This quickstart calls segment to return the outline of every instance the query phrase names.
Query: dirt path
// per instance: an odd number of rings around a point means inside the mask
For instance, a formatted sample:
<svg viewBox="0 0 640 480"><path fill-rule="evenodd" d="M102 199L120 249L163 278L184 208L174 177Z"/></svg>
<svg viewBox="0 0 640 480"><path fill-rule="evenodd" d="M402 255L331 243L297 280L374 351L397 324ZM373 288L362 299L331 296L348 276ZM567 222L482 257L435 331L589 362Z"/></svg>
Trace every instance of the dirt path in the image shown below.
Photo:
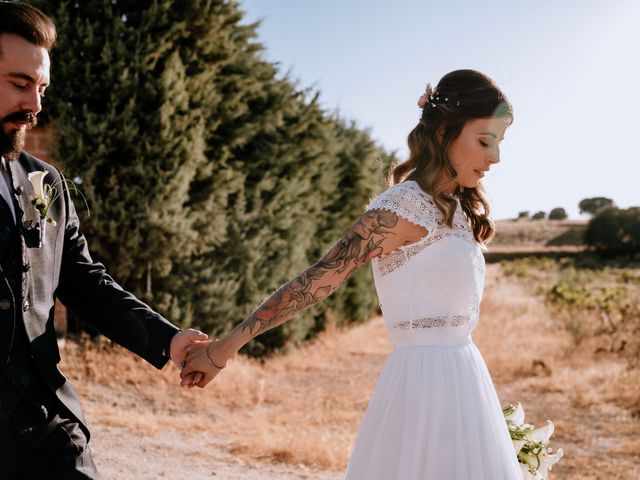
<svg viewBox="0 0 640 480"><path fill-rule="evenodd" d="M63 352L64 368L79 391L93 432L92 446L95 460L106 479L211 479L287 480L299 479L340 480L357 430L382 365L390 350L381 318L342 332L330 332L288 356L271 359L263 365L244 359L237 360L205 391L185 391L175 386L176 369L167 367L160 374L141 360L117 348L68 343ZM538 425L551 418L556 426L553 446L563 446L566 456L552 473L552 480L614 480L640 479L640 443L636 433L640 423L631 410L619 405L620 390L638 382L638 375L614 357L596 356L588 345L577 351L567 333L547 316L543 304L522 285L503 278L497 265L489 267L480 324L473 336L487 362L503 404L519 401L525 406L528 421Z"/></svg>
<svg viewBox="0 0 640 480"><path fill-rule="evenodd" d="M204 479L227 480L237 479L250 480L338 480L342 476L337 473L318 471L302 465L275 464L271 462L260 462L229 453L225 444L221 443L211 434L185 435L177 431L170 431L151 436L142 437L126 428L97 425L93 428L94 436L93 444L94 458L105 480L130 479L165 479L198 480Z"/></svg>

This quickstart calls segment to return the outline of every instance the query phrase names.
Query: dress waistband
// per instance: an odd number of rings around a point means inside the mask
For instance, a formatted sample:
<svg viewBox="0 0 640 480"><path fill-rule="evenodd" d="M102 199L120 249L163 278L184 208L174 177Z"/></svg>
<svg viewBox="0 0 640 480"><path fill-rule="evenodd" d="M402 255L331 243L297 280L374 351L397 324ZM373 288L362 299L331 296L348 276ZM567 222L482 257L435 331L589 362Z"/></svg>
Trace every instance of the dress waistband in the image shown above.
<svg viewBox="0 0 640 480"><path fill-rule="evenodd" d="M395 349L413 346L438 346L461 347L467 346L473 344L473 341L470 334L462 338L441 337L430 335L420 336L415 334L410 336L395 336L391 341Z"/></svg>
<svg viewBox="0 0 640 480"><path fill-rule="evenodd" d="M473 343L470 335L474 325L477 321L477 311L460 314L445 314L395 322L387 322L389 337L393 345L397 348L405 346L420 346L465 346Z"/></svg>

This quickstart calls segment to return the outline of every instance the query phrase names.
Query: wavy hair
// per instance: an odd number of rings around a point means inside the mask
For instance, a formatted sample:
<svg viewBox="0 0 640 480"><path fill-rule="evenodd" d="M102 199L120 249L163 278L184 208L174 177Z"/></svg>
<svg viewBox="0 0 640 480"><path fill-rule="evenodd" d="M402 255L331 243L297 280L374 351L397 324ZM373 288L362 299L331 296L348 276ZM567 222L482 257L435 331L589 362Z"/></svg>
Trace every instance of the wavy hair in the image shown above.
<svg viewBox="0 0 640 480"><path fill-rule="evenodd" d="M440 81L422 109L420 121L408 136L409 156L407 160L394 166L389 174L389 186L408 180L416 181L423 190L432 195L434 203L443 215L443 223L451 227L456 207L456 200L443 193L456 183L457 174L448 158L448 150L451 144L459 135L467 122L482 118L503 118L510 124L513 120L513 111L512 106L503 93L491 78L475 70L458 70L447 74ZM479 242L486 243L493 237L495 226L489 215L490 210L482 183L473 188L455 187L462 207L470 222L475 239Z"/></svg>

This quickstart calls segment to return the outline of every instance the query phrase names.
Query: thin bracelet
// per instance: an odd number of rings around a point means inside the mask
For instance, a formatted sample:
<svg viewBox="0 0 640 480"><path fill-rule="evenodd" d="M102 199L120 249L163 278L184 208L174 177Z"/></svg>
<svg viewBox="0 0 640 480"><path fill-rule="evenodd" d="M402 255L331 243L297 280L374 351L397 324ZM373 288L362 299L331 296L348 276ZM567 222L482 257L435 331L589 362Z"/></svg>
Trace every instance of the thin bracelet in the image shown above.
<svg viewBox="0 0 640 480"><path fill-rule="evenodd" d="M210 355L209 349L212 344L213 346L213 344L215 341L209 344L206 349L206 355L209 362L211 366L219 370L221 370L225 368L226 366L226 362L224 366L219 366L215 364Z"/></svg>

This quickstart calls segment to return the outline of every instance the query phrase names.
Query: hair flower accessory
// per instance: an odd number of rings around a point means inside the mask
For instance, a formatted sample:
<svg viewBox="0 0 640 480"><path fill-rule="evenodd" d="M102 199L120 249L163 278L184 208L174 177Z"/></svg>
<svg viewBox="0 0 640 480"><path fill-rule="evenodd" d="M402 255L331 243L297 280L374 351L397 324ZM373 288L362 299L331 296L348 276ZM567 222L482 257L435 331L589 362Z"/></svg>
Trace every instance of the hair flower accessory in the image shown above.
<svg viewBox="0 0 640 480"><path fill-rule="evenodd" d="M433 88L430 83L427 83L426 85L425 94L421 95L418 101L418 104L419 108L423 108L432 100L433 94Z"/></svg>

